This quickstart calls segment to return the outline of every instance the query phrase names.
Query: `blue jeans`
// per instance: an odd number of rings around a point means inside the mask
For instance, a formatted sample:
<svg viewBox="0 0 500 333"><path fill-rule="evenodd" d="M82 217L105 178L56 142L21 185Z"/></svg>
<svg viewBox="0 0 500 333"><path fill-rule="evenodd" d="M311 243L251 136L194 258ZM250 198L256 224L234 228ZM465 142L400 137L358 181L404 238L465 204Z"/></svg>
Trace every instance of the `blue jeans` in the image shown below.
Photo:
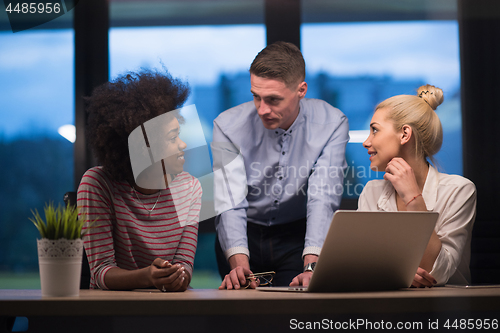
<svg viewBox="0 0 500 333"><path fill-rule="evenodd" d="M294 277L303 272L303 265L302 254L304 247L304 243L306 227L306 218L292 222L280 225L270 226L263 226L248 222L247 229L248 244L250 253L250 269L255 273L270 271L276 271L272 284L273 286L288 286ZM229 273L230 267L222 251L217 236L215 243L216 256L220 275L223 280L225 275Z"/></svg>

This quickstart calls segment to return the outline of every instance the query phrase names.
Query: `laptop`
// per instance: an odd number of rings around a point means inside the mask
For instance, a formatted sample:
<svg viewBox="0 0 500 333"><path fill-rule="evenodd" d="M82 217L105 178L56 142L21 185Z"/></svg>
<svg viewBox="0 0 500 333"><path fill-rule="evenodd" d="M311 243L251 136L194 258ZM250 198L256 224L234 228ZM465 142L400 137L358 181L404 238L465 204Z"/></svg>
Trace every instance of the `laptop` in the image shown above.
<svg viewBox="0 0 500 333"><path fill-rule="evenodd" d="M295 291L318 292L340 292L363 291L394 290L410 287L439 215L437 212L385 212L345 211L340 210L335 213L313 274L308 287L257 287L262 291Z"/></svg>

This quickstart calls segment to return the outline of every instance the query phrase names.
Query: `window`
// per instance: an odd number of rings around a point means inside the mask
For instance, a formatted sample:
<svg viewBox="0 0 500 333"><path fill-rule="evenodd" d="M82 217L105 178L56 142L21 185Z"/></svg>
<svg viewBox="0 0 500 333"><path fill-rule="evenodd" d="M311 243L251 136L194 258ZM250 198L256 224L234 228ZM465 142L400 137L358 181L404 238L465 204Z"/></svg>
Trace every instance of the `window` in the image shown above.
<svg viewBox="0 0 500 333"><path fill-rule="evenodd" d="M73 190L73 144L58 134L58 127L74 123L73 31L69 29L59 30L29 30L17 33L6 31L0 31L0 97L1 101L0 142L0 183L0 199L2 207L0 211L0 281L2 288L39 287L36 241L39 237L38 232L28 219L34 209L43 212L44 203L51 201L61 203L65 192Z"/></svg>
<svg viewBox="0 0 500 333"><path fill-rule="evenodd" d="M419 2L346 0L309 0L302 2L301 46L307 65L308 97L324 99L342 110L349 117L352 140L347 149L346 197L357 198L364 184L370 179L383 176L369 171L368 155L362 145L366 132L375 104L390 96L405 93L412 94L421 84L428 83L444 88L445 101L438 109L444 132L444 144L437 158L444 172L462 174L458 26L456 20L456 2L447 0ZM73 145L57 133L60 126L74 123L73 29L49 30L30 30L13 34L10 30L0 31L0 118L0 171L2 186L0 190L0 282L2 288L39 287L35 239L38 233L28 220L31 215L30 209L43 210L43 204L48 201L61 202L63 193L73 189ZM212 141L212 121L220 112L251 99L248 69L255 55L265 46L266 34L263 16L264 1L245 0L231 1L150 1L136 2L113 0L110 6L110 77L142 67L161 69L163 65L176 77L188 82L192 92L186 105L195 104L207 143ZM195 280L203 270L215 272L216 268L215 258L203 256L213 254L213 234L200 234L195 265ZM24 273L31 282L25 282L18 277L6 279L6 273ZM199 281L193 281L194 287L213 287L213 280ZM6 29L6 19L0 14L0 29Z"/></svg>
<svg viewBox="0 0 500 333"><path fill-rule="evenodd" d="M126 72L146 68L162 70L164 66L174 78L178 78L190 84L191 94L185 105L195 104L207 145L212 141L213 120L223 111L231 107L251 100L249 67L254 57L265 45L265 27L261 24L249 25L201 26L167 27L115 28L110 29L110 79ZM220 284L214 250L215 233L199 233L197 253L195 257L195 272L191 285L195 288L216 288ZM203 207L213 206L213 193L209 186L204 186L204 180L198 176L203 188ZM194 160L195 156L186 160L185 171L191 166L206 164L206 160ZM181 138L189 144L190 138L182 137L190 134L183 130L181 125ZM211 173L211 165L207 168Z"/></svg>
<svg viewBox="0 0 500 333"><path fill-rule="evenodd" d="M367 152L362 143L368 135L369 123L375 107L378 103L391 96L401 94L415 94L418 87L424 84L431 84L443 89L445 100L437 109L444 131L444 141L441 151L435 156L440 166L446 173L462 174L461 155L460 79L458 35L458 25L455 20L448 21L428 21L336 23L303 23L301 31L302 49L307 66L308 96L324 99L344 112L349 119L351 140L347 147L346 157L349 167L346 174L344 197L357 198L368 180L383 177L383 172L377 173L370 170Z"/></svg>

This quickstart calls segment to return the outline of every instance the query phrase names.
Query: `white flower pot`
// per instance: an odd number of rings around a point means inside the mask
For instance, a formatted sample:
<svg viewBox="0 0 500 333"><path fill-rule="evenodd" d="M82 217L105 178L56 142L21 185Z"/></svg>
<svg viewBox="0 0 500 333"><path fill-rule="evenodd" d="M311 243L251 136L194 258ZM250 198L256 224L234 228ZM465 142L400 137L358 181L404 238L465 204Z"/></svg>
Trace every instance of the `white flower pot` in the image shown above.
<svg viewBox="0 0 500 333"><path fill-rule="evenodd" d="M51 240L44 238L37 241L42 297L49 297L78 296L79 294L83 248L83 243L82 239L70 240L65 239Z"/></svg>

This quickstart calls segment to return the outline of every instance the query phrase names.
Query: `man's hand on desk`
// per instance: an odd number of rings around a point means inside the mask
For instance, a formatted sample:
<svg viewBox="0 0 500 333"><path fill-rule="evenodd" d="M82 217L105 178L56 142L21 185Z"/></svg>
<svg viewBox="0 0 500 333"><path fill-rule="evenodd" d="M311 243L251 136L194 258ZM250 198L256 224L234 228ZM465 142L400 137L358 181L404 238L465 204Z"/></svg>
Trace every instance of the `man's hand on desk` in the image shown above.
<svg viewBox="0 0 500 333"><path fill-rule="evenodd" d="M294 278L290 284L290 286L308 286L308 285L313 273L312 271L307 271L298 275ZM306 267L309 263L313 263L317 262L319 256L311 254L309 254L304 256L304 267Z"/></svg>
<svg viewBox="0 0 500 333"><path fill-rule="evenodd" d="M289 285L292 286L308 286L308 285L313 273L311 272L305 272L296 276Z"/></svg>
<svg viewBox="0 0 500 333"><path fill-rule="evenodd" d="M247 281L246 277L252 273L249 267L249 263L248 258L245 254L235 254L229 258L229 264L232 269L229 274L226 275L219 289L219 290L226 289L239 289L243 286L246 286ZM258 281L251 281L248 288L254 289L258 286Z"/></svg>

